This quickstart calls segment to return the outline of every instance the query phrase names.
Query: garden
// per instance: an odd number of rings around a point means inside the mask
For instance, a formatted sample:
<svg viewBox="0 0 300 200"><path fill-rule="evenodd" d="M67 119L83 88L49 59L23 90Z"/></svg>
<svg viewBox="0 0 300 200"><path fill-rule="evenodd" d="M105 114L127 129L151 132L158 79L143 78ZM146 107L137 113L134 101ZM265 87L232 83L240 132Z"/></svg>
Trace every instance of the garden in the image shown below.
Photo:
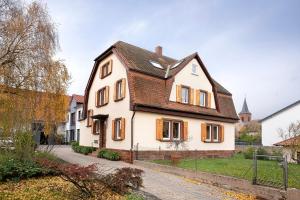
<svg viewBox="0 0 300 200"><path fill-rule="evenodd" d="M241 153L237 153L233 156L229 158L207 158L199 159L182 159L175 163L170 160L157 160L151 161L158 164L168 165L172 165L181 168L217 174L239 178L248 180L252 182L253 172L253 149L251 148L245 152ZM272 180L274 182L278 182L282 181L283 175L282 169L279 162L275 160L268 160L264 159L262 160L258 160L258 177L268 178L268 180ZM288 186L300 189L300 165L289 163L288 166ZM259 154L268 154L262 148L257 150ZM274 152L273 155L279 155L279 152Z"/></svg>
<svg viewBox="0 0 300 200"><path fill-rule="evenodd" d="M49 152L45 151L36 151L31 132L20 132L15 135L14 142L14 148L0 148L0 200L5 199L43 199L47 200L62 199L134 199L140 200L144 198L134 192L144 185L141 177L143 170L132 168L123 168L117 169L112 172L107 172L105 169L98 165L81 166L68 163L58 158Z"/></svg>

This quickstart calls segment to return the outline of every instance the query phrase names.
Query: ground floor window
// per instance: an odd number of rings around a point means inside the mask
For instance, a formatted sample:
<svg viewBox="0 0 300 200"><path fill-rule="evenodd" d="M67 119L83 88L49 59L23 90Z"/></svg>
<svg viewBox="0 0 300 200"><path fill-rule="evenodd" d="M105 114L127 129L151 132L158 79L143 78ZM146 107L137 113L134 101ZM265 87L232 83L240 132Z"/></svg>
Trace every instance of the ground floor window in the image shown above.
<svg viewBox="0 0 300 200"><path fill-rule="evenodd" d="M75 131L74 130L70 130L70 142L75 140Z"/></svg>
<svg viewBox="0 0 300 200"><path fill-rule="evenodd" d="M182 123L181 121L167 120L163 120L163 140L180 140L181 138L182 127Z"/></svg>
<svg viewBox="0 0 300 200"><path fill-rule="evenodd" d="M201 140L207 142L213 143L220 142L221 142L221 138L224 137L220 134L222 134L221 130L222 126L214 124L203 124L205 125L201 127L205 130L202 130L202 137L204 137L205 138Z"/></svg>
<svg viewBox="0 0 300 200"><path fill-rule="evenodd" d="M125 118L117 118L112 121L112 139L115 140L121 140L125 139Z"/></svg>

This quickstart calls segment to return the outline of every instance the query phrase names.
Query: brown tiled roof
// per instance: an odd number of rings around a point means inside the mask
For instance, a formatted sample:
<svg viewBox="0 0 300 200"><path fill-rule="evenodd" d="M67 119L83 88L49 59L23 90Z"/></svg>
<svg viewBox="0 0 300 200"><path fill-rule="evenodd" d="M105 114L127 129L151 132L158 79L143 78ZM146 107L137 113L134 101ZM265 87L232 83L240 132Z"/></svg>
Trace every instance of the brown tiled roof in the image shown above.
<svg viewBox="0 0 300 200"><path fill-rule="evenodd" d="M300 145L300 135L293 137L282 141L274 144L276 146L287 146L296 145Z"/></svg>
<svg viewBox="0 0 300 200"><path fill-rule="evenodd" d="M72 98L74 98L77 103L83 104L84 102L84 96L75 94L74 95L73 93Z"/></svg>
<svg viewBox="0 0 300 200"><path fill-rule="evenodd" d="M88 98L89 90L93 81L99 62L104 58L114 52L120 60L128 69L128 77L131 105L131 109L135 109L139 106L157 108L168 110L173 110L179 112L187 112L195 114L211 116L233 120L238 120L230 92L229 92L222 86L219 83L212 79L197 53L194 53L182 59L178 60L164 56L160 57L155 53L121 41L118 41L108 49L95 59L95 63L85 91L85 102L88 102ZM169 97L175 75L183 68L194 58L197 59L204 72L213 86L214 95L216 100L216 105L217 109L202 108L198 106L193 106L169 101ZM160 64L163 69L157 68L152 65L149 61L153 61ZM176 63L180 63L176 68L171 69ZM86 107L84 112L86 115Z"/></svg>

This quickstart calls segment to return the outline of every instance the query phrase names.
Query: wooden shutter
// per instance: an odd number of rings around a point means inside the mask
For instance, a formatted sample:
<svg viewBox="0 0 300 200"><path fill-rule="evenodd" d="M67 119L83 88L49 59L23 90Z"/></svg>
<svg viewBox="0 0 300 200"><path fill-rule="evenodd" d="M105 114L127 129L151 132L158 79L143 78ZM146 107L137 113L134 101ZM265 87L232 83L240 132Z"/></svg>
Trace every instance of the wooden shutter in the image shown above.
<svg viewBox="0 0 300 200"><path fill-rule="evenodd" d="M189 103L193 105L194 103L194 89L192 88L190 88L189 91L190 98L189 99L190 102Z"/></svg>
<svg viewBox="0 0 300 200"><path fill-rule="evenodd" d="M181 102L181 85L176 85L176 102Z"/></svg>
<svg viewBox="0 0 300 200"><path fill-rule="evenodd" d="M196 90L196 100L195 104L199 106L200 104L200 90Z"/></svg>
<svg viewBox="0 0 300 200"><path fill-rule="evenodd" d="M207 92L208 97L207 98L207 107L211 108L211 93L209 92Z"/></svg>
<svg viewBox="0 0 300 200"><path fill-rule="evenodd" d="M113 60L110 60L109 62L108 69L108 73L109 75L112 71Z"/></svg>
<svg viewBox="0 0 300 200"><path fill-rule="evenodd" d="M186 141L188 140L188 122L183 122L183 140Z"/></svg>
<svg viewBox="0 0 300 200"><path fill-rule="evenodd" d="M122 140L125 139L125 118L121 118L121 138Z"/></svg>
<svg viewBox="0 0 300 200"><path fill-rule="evenodd" d="M220 128L219 133L219 142L224 142L224 127L225 126L221 125L218 127Z"/></svg>
<svg viewBox="0 0 300 200"><path fill-rule="evenodd" d="M98 107L98 91L96 91L95 94L95 106Z"/></svg>
<svg viewBox="0 0 300 200"><path fill-rule="evenodd" d="M156 119L156 140L157 140L161 141L163 137L163 119Z"/></svg>
<svg viewBox="0 0 300 200"><path fill-rule="evenodd" d="M116 136L115 138L115 120L112 120L112 140L115 140Z"/></svg>
<svg viewBox="0 0 300 200"><path fill-rule="evenodd" d="M115 102L117 100L116 95L117 97L117 82L115 82L114 85L113 99Z"/></svg>
<svg viewBox="0 0 300 200"><path fill-rule="evenodd" d="M99 76L101 80L102 78L102 67L104 66L99 64Z"/></svg>
<svg viewBox="0 0 300 200"><path fill-rule="evenodd" d="M124 77L122 80L122 96L120 97L125 98L126 90L126 80Z"/></svg>
<svg viewBox="0 0 300 200"><path fill-rule="evenodd" d="M207 131L206 127L206 123L201 123L201 141L204 142L205 142L206 138L206 131Z"/></svg>
<svg viewBox="0 0 300 200"><path fill-rule="evenodd" d="M105 93L104 104L107 104L109 101L109 86L106 86L105 89Z"/></svg>

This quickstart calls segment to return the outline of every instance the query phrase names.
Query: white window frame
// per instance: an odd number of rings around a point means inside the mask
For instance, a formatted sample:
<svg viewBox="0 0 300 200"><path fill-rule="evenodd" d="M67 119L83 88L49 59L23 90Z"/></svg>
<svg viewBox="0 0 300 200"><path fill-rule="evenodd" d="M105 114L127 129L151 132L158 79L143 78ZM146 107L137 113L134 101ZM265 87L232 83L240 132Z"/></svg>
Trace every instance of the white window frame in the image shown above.
<svg viewBox="0 0 300 200"><path fill-rule="evenodd" d="M206 128L206 134L205 139L206 137L205 141L207 142L211 142L212 136L212 125L207 125ZM209 138L207 138L207 132L208 134L207 130L207 127L209 127Z"/></svg>
<svg viewBox="0 0 300 200"><path fill-rule="evenodd" d="M165 120L163 122L163 132L162 137L163 135L163 140L170 140L171 136L171 121ZM164 123L166 123L167 122L169 127L168 132L168 137L164 137Z"/></svg>
<svg viewBox="0 0 300 200"><path fill-rule="evenodd" d="M197 69L198 65L194 64L192 64L192 74L194 75L198 75L198 73Z"/></svg>
<svg viewBox="0 0 300 200"><path fill-rule="evenodd" d="M212 141L214 142L218 142L219 140L219 126L217 125L213 125L212 128L212 130L216 127L217 129L217 139L214 138L214 132L212 131Z"/></svg>
<svg viewBox="0 0 300 200"><path fill-rule="evenodd" d="M121 139L121 119L116 119L115 121L116 125L115 126L115 130L116 134L115 135L116 139Z"/></svg>
<svg viewBox="0 0 300 200"><path fill-rule="evenodd" d="M119 80L117 83L116 88L117 86L117 99L121 99L122 97L122 80Z"/></svg>
<svg viewBox="0 0 300 200"><path fill-rule="evenodd" d="M189 102L189 88L188 87L184 87L184 85L181 89L181 95L182 103L188 104Z"/></svg>
<svg viewBox="0 0 300 200"><path fill-rule="evenodd" d="M173 135L172 134L173 139L174 140L180 140L181 136L181 122L179 122L175 121L174 123L173 121L173 129L172 127L173 133L172 132ZM174 127L174 124L178 124L178 138L175 138L174 136L174 129L175 131Z"/></svg>
<svg viewBox="0 0 300 200"><path fill-rule="evenodd" d="M206 107L206 103L207 93L203 91L200 90L200 106L202 107ZM204 102L202 102L202 97L201 99L202 95L204 95Z"/></svg>
<svg viewBox="0 0 300 200"><path fill-rule="evenodd" d="M105 105L104 104L105 102L105 98L106 88L103 88L99 90L98 95L98 100L99 98L98 102L99 106ZM102 103L102 98L101 97L103 94L103 101Z"/></svg>

